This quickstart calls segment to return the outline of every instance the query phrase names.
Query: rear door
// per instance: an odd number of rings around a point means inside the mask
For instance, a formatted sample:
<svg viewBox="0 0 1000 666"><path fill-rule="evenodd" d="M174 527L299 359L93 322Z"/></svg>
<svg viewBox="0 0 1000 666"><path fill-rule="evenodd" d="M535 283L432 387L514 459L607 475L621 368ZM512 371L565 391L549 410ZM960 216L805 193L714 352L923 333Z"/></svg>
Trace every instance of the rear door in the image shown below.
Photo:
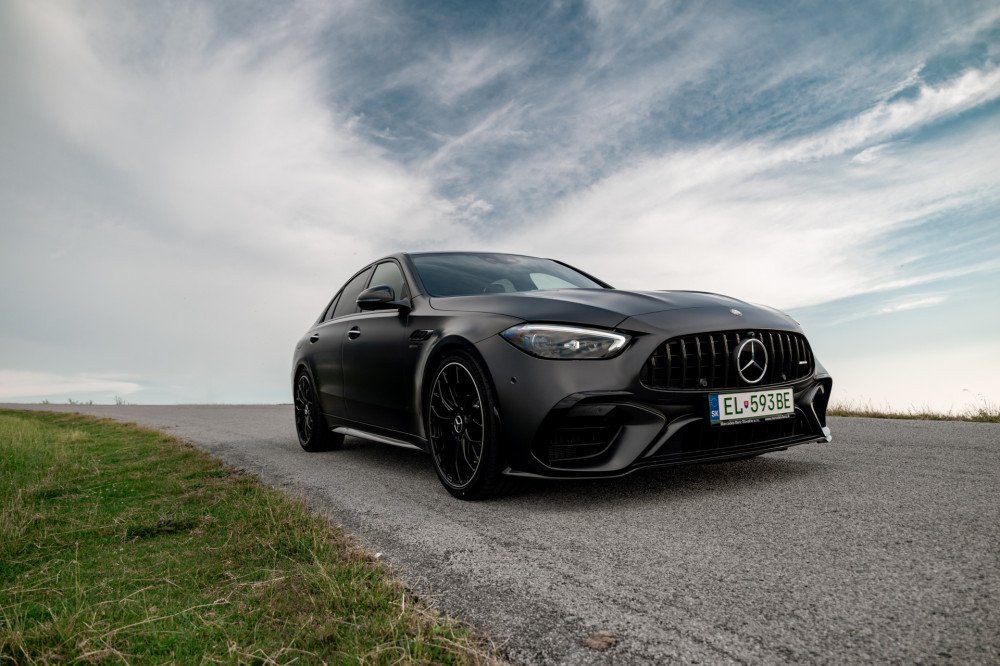
<svg viewBox="0 0 1000 666"><path fill-rule="evenodd" d="M357 295L365 288L373 268L368 267L356 275L345 285L327 318L311 331L310 338L320 401L324 412L336 418L347 418L344 392L343 348L353 317L359 310L356 304Z"/></svg>

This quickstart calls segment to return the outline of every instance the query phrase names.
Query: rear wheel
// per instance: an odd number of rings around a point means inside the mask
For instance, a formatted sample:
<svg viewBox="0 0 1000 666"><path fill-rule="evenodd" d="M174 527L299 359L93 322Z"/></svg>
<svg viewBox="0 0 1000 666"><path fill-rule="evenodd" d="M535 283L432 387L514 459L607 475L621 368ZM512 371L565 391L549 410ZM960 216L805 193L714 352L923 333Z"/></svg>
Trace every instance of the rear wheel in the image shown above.
<svg viewBox="0 0 1000 666"><path fill-rule="evenodd" d="M310 452L337 449L342 445L344 437L331 431L328 427L321 411L313 384L306 372L302 371L298 376L295 383L294 401L295 423L299 442L303 449Z"/></svg>
<svg viewBox="0 0 1000 666"><path fill-rule="evenodd" d="M443 359L435 371L427 407L427 420L430 448L436 471L445 488L455 497L468 500L484 499L504 493L509 488L509 481L501 475L503 464L498 445L498 428L493 395L485 373L472 357L464 353L455 353Z"/></svg>

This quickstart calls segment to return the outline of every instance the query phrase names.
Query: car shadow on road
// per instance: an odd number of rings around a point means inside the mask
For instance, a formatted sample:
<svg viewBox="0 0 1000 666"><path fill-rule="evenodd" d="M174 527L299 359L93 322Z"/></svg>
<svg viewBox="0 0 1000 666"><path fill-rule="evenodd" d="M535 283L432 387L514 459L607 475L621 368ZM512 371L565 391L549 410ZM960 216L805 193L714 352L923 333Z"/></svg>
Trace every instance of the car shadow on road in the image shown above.
<svg viewBox="0 0 1000 666"><path fill-rule="evenodd" d="M803 478L823 474L829 465L803 455L781 452L744 460L642 470L621 478L585 480L519 480L511 494L490 501L509 503L585 504L592 507L603 502L616 505L627 502L691 499L705 494L714 495L739 492L797 481ZM332 453L356 460L360 466L382 475L395 475L409 484L425 485L430 493L445 492L436 476L430 456L423 452L348 437L342 450Z"/></svg>
<svg viewBox="0 0 1000 666"><path fill-rule="evenodd" d="M620 478L596 480L533 481L525 484L513 497L536 504L547 500L560 504L582 503L592 508L596 505L620 506L629 503L657 502L666 499L677 501L696 499L705 495L738 494L764 488L771 488L821 474L828 468L822 462L762 456L754 459L643 470Z"/></svg>

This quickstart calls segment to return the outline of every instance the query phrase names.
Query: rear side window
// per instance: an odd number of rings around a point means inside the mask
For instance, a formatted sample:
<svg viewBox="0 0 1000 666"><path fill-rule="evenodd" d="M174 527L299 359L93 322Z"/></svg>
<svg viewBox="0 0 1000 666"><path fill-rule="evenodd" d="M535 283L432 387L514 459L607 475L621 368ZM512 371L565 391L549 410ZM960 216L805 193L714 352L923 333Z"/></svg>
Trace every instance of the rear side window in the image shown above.
<svg viewBox="0 0 1000 666"><path fill-rule="evenodd" d="M400 300L409 297L409 293L403 276L401 270L395 262L390 261L381 263L376 267L370 283L372 287L379 286L388 286L392 288L396 300Z"/></svg>
<svg viewBox="0 0 1000 666"><path fill-rule="evenodd" d="M338 302L338 298L336 296L331 302L327 310L324 314L323 320L325 321L331 319L334 315L335 308Z"/></svg>
<svg viewBox="0 0 1000 666"><path fill-rule="evenodd" d="M356 300L361 291L366 287L368 277L372 273L370 268L361 272L345 285L333 313L334 318L352 314L359 311Z"/></svg>

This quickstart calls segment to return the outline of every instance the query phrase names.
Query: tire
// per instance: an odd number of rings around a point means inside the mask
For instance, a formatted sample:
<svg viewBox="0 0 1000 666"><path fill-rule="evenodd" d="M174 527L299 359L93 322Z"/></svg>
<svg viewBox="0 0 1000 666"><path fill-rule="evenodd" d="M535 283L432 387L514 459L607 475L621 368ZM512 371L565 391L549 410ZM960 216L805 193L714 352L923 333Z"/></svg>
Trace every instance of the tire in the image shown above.
<svg viewBox="0 0 1000 666"><path fill-rule="evenodd" d="M486 374L476 360L466 353L458 352L446 357L438 364L433 376L427 404L427 428L430 451L438 477L451 495L464 500L478 500L498 496L510 489L510 481L501 474L505 467L498 441L499 426L496 415L495 400Z"/></svg>
<svg viewBox="0 0 1000 666"><path fill-rule="evenodd" d="M343 443L344 436L332 432L326 422L319 404L313 384L309 376L305 371L301 371L296 378L294 390L294 405L296 430L299 442L305 451L312 452L339 449Z"/></svg>

